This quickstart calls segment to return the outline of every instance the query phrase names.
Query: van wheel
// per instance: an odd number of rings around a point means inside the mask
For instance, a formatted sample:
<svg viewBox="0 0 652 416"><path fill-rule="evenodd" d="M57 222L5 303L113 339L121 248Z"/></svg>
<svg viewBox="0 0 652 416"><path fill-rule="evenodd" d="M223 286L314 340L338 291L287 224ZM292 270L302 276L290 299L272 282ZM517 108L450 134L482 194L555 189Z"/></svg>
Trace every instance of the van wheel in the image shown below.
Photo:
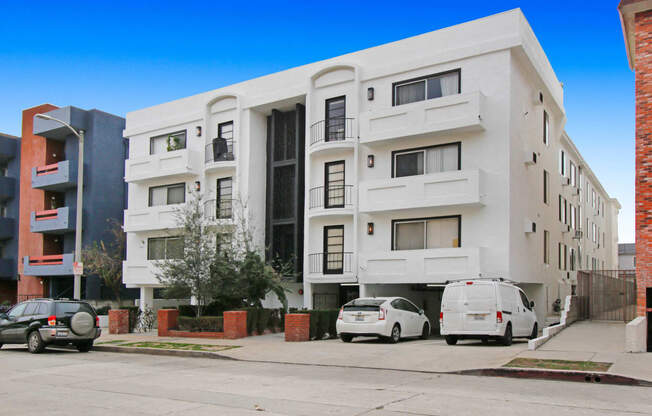
<svg viewBox="0 0 652 416"><path fill-rule="evenodd" d="M502 344L505 346L510 346L512 343L512 332L511 323L509 323L506 328L504 336L501 339Z"/></svg>
<svg viewBox="0 0 652 416"><path fill-rule="evenodd" d="M400 337L401 331L399 324L395 324L392 329L392 331L389 340L390 343L397 343L400 341Z"/></svg>
<svg viewBox="0 0 652 416"><path fill-rule="evenodd" d="M423 329L422 330L421 339L425 340L429 339L430 333L430 328L428 323L424 323Z"/></svg>
<svg viewBox="0 0 652 416"><path fill-rule="evenodd" d="M340 337L342 341L346 343L350 343L352 341L353 337L353 336L346 334L341 334Z"/></svg>
<svg viewBox="0 0 652 416"><path fill-rule="evenodd" d="M532 332L529 338L530 339L534 339L538 337L538 325L535 321Z"/></svg>
<svg viewBox="0 0 652 416"><path fill-rule="evenodd" d="M29 352L35 354L43 352L45 348L45 344L40 336L39 331L35 330L30 332L27 340L28 348Z"/></svg>
<svg viewBox="0 0 652 416"><path fill-rule="evenodd" d="M458 340L456 336L445 336L445 340L448 345L456 345L456 344Z"/></svg>

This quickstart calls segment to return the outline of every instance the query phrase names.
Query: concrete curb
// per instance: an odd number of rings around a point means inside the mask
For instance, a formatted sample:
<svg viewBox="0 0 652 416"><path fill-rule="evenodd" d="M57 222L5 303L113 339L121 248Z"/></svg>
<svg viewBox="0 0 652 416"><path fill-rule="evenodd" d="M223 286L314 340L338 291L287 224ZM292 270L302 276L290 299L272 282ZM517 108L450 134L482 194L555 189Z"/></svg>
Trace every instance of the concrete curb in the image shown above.
<svg viewBox="0 0 652 416"><path fill-rule="evenodd" d="M344 368L418 373L427 374L445 374L452 375L520 378L591 383L623 385L645 387L652 387L652 381L638 379L618 374L562 370L553 370L503 367L448 371L415 370L378 367L331 364L299 363L280 361L241 359L222 355L212 352L176 350L167 350L151 348L109 346L102 345L93 347L93 351L121 353L146 354L151 355L219 359L255 363L266 363L303 366Z"/></svg>

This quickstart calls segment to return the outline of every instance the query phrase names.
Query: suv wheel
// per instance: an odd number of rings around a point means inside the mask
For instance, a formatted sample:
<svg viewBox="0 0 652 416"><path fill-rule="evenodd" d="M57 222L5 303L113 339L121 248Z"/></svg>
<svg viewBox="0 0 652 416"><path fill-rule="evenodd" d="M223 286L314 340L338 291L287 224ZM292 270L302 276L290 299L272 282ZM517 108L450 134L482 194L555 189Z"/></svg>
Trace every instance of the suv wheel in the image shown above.
<svg viewBox="0 0 652 416"><path fill-rule="evenodd" d="M30 332L27 339L28 343L28 348L29 352L35 354L43 352L45 348L45 344L42 339L38 331L34 330L35 331Z"/></svg>
<svg viewBox="0 0 652 416"><path fill-rule="evenodd" d="M508 324L506 328L505 333L501 340L502 344L505 346L510 346L512 343L512 333L511 324Z"/></svg>
<svg viewBox="0 0 652 416"><path fill-rule="evenodd" d="M93 343L93 341L87 341L85 342L84 342L76 344L76 349L77 347L78 351L83 353L88 352L92 349Z"/></svg>

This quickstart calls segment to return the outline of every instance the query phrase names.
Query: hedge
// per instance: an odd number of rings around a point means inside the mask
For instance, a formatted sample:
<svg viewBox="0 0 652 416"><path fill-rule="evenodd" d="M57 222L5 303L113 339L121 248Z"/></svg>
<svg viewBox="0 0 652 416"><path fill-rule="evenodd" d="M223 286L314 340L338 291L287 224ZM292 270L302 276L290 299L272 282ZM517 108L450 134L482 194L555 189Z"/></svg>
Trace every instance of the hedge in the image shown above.
<svg viewBox="0 0 652 416"><path fill-rule="evenodd" d="M180 330L194 332L223 332L224 329L223 324L223 316L203 316L198 318L194 317L180 316L178 318L178 326Z"/></svg>
<svg viewBox="0 0 652 416"><path fill-rule="evenodd" d="M299 313L306 313L310 314L310 340L323 340L326 334L330 338L337 338L336 325L337 319L339 314L339 310L335 310L315 310L299 311Z"/></svg>
<svg viewBox="0 0 652 416"><path fill-rule="evenodd" d="M262 334L268 329L273 332L277 330L277 328L283 328L284 322L284 314L281 309L268 309L251 307L240 309L247 312L247 331L249 335L253 335L256 332Z"/></svg>
<svg viewBox="0 0 652 416"><path fill-rule="evenodd" d="M134 332L137 326L140 314L140 310L138 306L128 306L124 307L120 308L123 309L128 310L129 314L129 332Z"/></svg>

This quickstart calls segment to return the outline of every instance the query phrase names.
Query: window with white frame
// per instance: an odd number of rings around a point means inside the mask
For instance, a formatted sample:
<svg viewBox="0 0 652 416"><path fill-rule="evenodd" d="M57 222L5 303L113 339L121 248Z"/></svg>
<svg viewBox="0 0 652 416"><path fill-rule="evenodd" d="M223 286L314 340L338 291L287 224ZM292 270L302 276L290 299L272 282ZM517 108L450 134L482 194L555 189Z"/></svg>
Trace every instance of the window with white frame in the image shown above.
<svg viewBox="0 0 652 416"><path fill-rule="evenodd" d="M577 172L575 164L571 161L570 160L569 164L570 182L573 187L576 187L577 185L576 178L577 180Z"/></svg>
<svg viewBox="0 0 652 416"><path fill-rule="evenodd" d="M566 176L566 159L564 150L560 150L560 162L559 160L560 168L560 175L564 177Z"/></svg>
<svg viewBox="0 0 652 416"><path fill-rule="evenodd" d="M442 73L413 79L399 82L393 84L393 105L399 105L447 96L460 93L461 84L460 79L461 70L457 69Z"/></svg>
<svg viewBox="0 0 652 416"><path fill-rule="evenodd" d="M153 155L186 148L186 132L185 130L153 137L150 138L150 154Z"/></svg>
<svg viewBox="0 0 652 416"><path fill-rule="evenodd" d="M149 260L179 259L183 257L184 247L184 242L183 237L157 237L148 239L147 258Z"/></svg>
<svg viewBox="0 0 652 416"><path fill-rule="evenodd" d="M460 240L461 216L452 216L450 217L441 217L405 220L393 220L393 242L392 246L393 250L411 250L460 247Z"/></svg>
<svg viewBox="0 0 652 416"><path fill-rule="evenodd" d="M544 109L543 114L543 142L547 147L549 144L549 118L548 114Z"/></svg>
<svg viewBox="0 0 652 416"><path fill-rule="evenodd" d="M549 259L549 245L550 239L548 230L544 230L543 235L543 260L544 264L548 265L550 260Z"/></svg>
<svg viewBox="0 0 652 416"><path fill-rule="evenodd" d="M460 170L460 159L461 143L457 142L448 144L392 152L393 158L393 177L401 177L418 175L457 170Z"/></svg>
<svg viewBox="0 0 652 416"><path fill-rule="evenodd" d="M549 173L545 170L543 170L543 201L545 204L549 204L550 190L550 177Z"/></svg>
<svg viewBox="0 0 652 416"><path fill-rule="evenodd" d="M185 203L185 184L183 183L176 184L152 187L149 188L149 207L176 204Z"/></svg>

